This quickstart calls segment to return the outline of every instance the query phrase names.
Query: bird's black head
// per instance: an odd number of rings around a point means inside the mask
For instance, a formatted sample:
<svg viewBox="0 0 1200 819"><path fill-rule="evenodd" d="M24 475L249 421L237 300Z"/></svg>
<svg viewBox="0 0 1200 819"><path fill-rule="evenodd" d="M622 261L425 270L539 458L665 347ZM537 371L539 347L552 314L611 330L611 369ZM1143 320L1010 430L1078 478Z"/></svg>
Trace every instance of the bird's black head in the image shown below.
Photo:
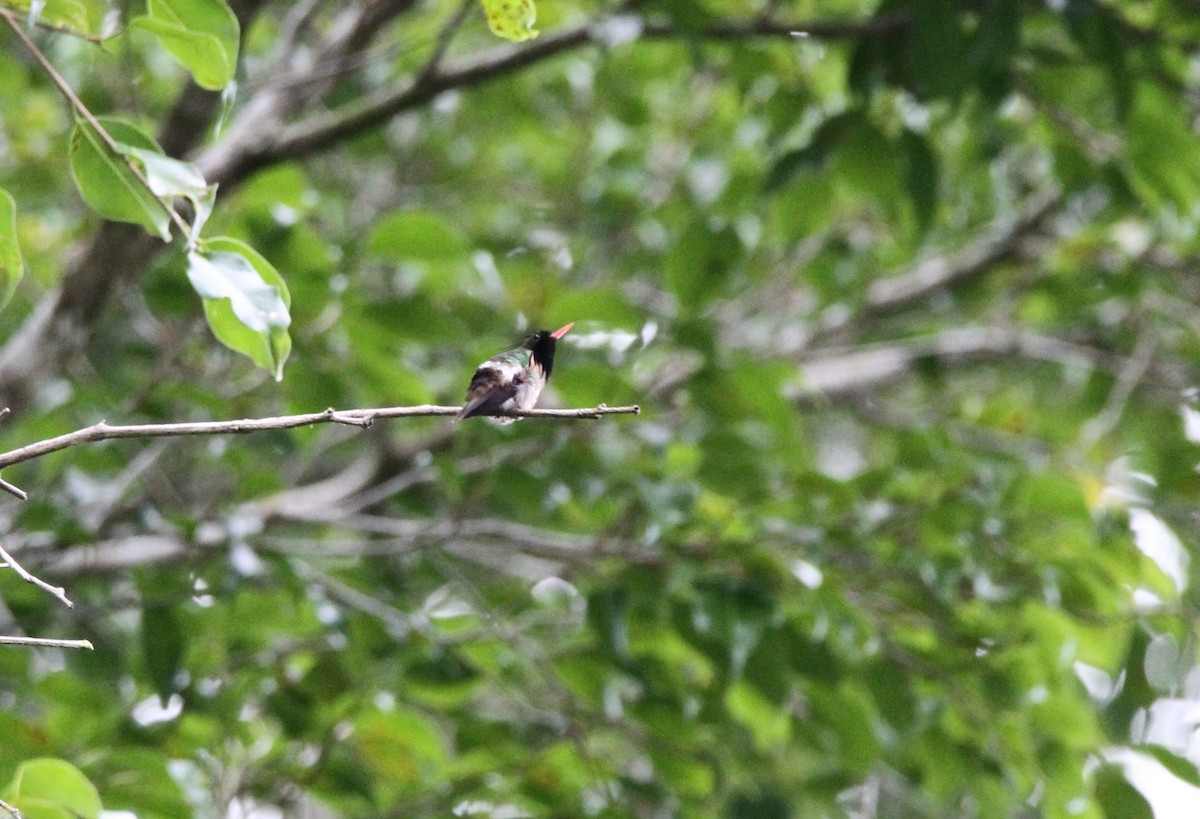
<svg viewBox="0 0 1200 819"><path fill-rule="evenodd" d="M528 337L523 346L531 351L533 360L538 364L547 379L551 375L557 341L571 329L573 322L553 332L544 329L539 330Z"/></svg>

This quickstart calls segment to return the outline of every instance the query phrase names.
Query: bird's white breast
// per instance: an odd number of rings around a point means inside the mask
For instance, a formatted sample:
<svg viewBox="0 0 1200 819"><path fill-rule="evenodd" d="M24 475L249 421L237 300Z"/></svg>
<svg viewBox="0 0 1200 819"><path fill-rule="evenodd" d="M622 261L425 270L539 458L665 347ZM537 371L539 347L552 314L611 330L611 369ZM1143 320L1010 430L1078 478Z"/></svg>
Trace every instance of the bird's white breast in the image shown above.
<svg viewBox="0 0 1200 819"><path fill-rule="evenodd" d="M490 367L498 373L500 381L517 384L515 395L500 406L504 409L529 409L534 408L546 381L539 371L529 372L523 367L518 364L507 362L496 362Z"/></svg>

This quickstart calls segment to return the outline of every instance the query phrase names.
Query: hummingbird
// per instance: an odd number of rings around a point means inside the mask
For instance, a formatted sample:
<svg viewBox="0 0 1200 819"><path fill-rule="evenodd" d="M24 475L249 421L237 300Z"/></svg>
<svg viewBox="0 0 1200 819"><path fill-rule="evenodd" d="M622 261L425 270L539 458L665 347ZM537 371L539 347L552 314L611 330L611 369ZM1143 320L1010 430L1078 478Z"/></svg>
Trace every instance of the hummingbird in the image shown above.
<svg viewBox="0 0 1200 819"><path fill-rule="evenodd" d="M539 330L528 337L520 347L500 353L479 365L473 376L468 388L465 405L456 417L462 419L513 409L530 409L534 407L552 372L556 344L573 326L573 322L553 331ZM499 423L510 424L516 418L498 418Z"/></svg>

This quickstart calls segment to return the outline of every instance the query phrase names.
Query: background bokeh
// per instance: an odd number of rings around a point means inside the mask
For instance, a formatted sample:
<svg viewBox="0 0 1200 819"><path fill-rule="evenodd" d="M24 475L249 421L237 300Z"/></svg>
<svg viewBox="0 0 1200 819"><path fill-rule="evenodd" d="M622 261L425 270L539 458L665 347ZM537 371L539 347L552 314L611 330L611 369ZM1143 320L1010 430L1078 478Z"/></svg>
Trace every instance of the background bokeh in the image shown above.
<svg viewBox="0 0 1200 819"><path fill-rule="evenodd" d="M14 411L0 426L3 450L98 422L141 423L269 416L325 409L459 402L475 365L535 329L577 322L560 349L544 406L642 405L640 417L494 424L431 418L208 439L111 442L75 448L4 470L31 498L0 500L3 545L31 571L68 590L74 610L8 572L0 573L0 633L91 639L96 651L0 649L0 787L23 760L54 756L80 768L109 808L142 816L1120 817L1163 816L1197 794L1196 525L1200 433L1197 252L1200 211L1200 11L1192 2L854 0L540 1L537 39L510 45L490 34L478 4L436 1L236 2L243 43L235 89L202 91L144 30L96 43L42 30L32 35L92 111L133 121L222 186L209 230L244 240L278 268L291 292L293 350L280 382L212 338L175 246L88 212L65 162L72 115L42 70L6 30L0 57L0 184L14 196L27 276L0 318L0 399ZM136 4L77 1L110 27Z"/></svg>

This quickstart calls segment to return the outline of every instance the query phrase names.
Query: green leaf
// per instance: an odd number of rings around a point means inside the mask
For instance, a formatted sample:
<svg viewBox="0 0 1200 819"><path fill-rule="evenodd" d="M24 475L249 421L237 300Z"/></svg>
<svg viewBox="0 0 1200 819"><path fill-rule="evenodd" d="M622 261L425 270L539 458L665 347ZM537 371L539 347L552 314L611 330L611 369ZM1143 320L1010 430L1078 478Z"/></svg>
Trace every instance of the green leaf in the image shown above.
<svg viewBox="0 0 1200 819"><path fill-rule="evenodd" d="M70 154L71 172L77 187L87 204L103 217L111 220L139 224L165 241L170 241L170 220L162 202L139 180L122 155L110 149L97 130L84 120L77 120L70 138ZM161 155L162 151L155 141L131 124L118 118L98 118L99 123L118 144Z"/></svg>
<svg viewBox="0 0 1200 819"><path fill-rule="evenodd" d="M1076 43L1089 59L1098 63L1107 71L1112 87L1112 95L1118 110L1123 115L1128 109L1132 94L1132 83L1126 61L1128 50L1123 26L1105 6L1095 0L1068 0L1063 15L1067 30Z"/></svg>
<svg viewBox="0 0 1200 819"><path fill-rule="evenodd" d="M270 263L253 249L236 239L220 237L200 242L188 255L188 279L203 299L206 317L215 336L226 346L251 358L256 364L272 373L277 380L282 380L282 368L290 353L291 343L287 330L290 324L290 297L284 280Z"/></svg>
<svg viewBox="0 0 1200 819"><path fill-rule="evenodd" d="M968 41L964 28L966 16L957 4L936 0L916 0L912 5L915 11L910 40L905 54L910 88L921 99L940 97L959 98L972 78L967 58Z"/></svg>
<svg viewBox="0 0 1200 819"><path fill-rule="evenodd" d="M354 742L363 764L377 780L409 788L417 788L429 774L445 762L444 742L435 722L415 710L400 709L387 713L372 712L365 715L356 726Z"/></svg>
<svg viewBox="0 0 1200 819"><path fill-rule="evenodd" d="M98 819L102 809L102 803L96 788L77 768L63 760L44 758L24 762L18 768L4 795L4 800L22 812L26 819Z"/></svg>
<svg viewBox="0 0 1200 819"><path fill-rule="evenodd" d="M153 34L165 50L191 73L197 84L209 90L222 90L232 81L236 70L239 44L239 25L237 19L224 0L148 0L148 15L134 19L132 26Z"/></svg>
<svg viewBox="0 0 1200 819"><path fill-rule="evenodd" d="M157 196L165 198L180 196L196 199L205 195L209 189L202 174L194 164L175 159L165 155L161 150L152 150L122 143L118 139L118 147L124 153L137 159L141 165L151 189Z"/></svg>
<svg viewBox="0 0 1200 819"><path fill-rule="evenodd" d="M1188 759L1173 752L1163 746L1149 743L1133 746L1134 750L1151 755L1171 773L1176 777L1194 786L1200 787L1200 771L1195 764Z"/></svg>
<svg viewBox="0 0 1200 819"><path fill-rule="evenodd" d="M933 218L937 204L938 182L938 167L936 159L926 140L918 134L905 130L900 139L900 146L903 151L905 186L921 231L927 230Z"/></svg>
<svg viewBox="0 0 1200 819"><path fill-rule="evenodd" d="M515 42L523 41L537 37L539 32L532 27L536 19L536 8L533 0L481 0L488 22L490 30L499 37Z"/></svg>
<svg viewBox="0 0 1200 819"><path fill-rule="evenodd" d="M184 197L192 201L194 214L189 243L194 246L199 240L203 228L211 214L215 203L216 185L208 185L199 168L192 163L175 159L159 152L118 143L120 150L138 161L153 193L169 202L175 197Z"/></svg>
<svg viewBox="0 0 1200 819"><path fill-rule="evenodd" d="M741 245L734 230L728 227L713 230L704 220L694 220L676 239L665 261L665 276L671 288L684 306L694 308L704 305L719 293L725 283L741 249Z"/></svg>
<svg viewBox="0 0 1200 819"><path fill-rule="evenodd" d="M1200 149L1193 134L1188 114L1175 95L1149 84L1139 86L1128 121L1125 159L1133 186L1140 196L1153 206L1169 202L1185 213L1200 195Z"/></svg>
<svg viewBox="0 0 1200 819"><path fill-rule="evenodd" d="M412 260L442 260L459 256L467 250L468 245L464 236L456 226L436 213L425 210L409 210L391 214L377 222L369 234L367 241L367 251L394 263Z"/></svg>
<svg viewBox="0 0 1200 819"><path fill-rule="evenodd" d="M750 732L757 747L763 751L786 744L791 736L791 723L788 709L767 699L756 688L744 681L737 681L728 688L725 695L725 704L733 718Z"/></svg>
<svg viewBox="0 0 1200 819"><path fill-rule="evenodd" d="M135 812L139 818L194 815L194 809L184 796L179 784L169 772L170 760L160 750L147 747L115 747L106 750L106 764L110 770L120 770L120 776L107 779L104 784L104 799L114 811L118 809ZM184 722L193 726L208 719L194 715L181 718L176 740L191 739L196 727L185 727ZM217 742L214 736L208 742Z"/></svg>
<svg viewBox="0 0 1200 819"><path fill-rule="evenodd" d="M31 25L43 24L91 36L101 35L105 16L108 10L107 5L103 0L46 0L36 5L29 0L10 0L3 4L26 14Z"/></svg>
<svg viewBox="0 0 1200 819"><path fill-rule="evenodd" d="M146 606L143 611L141 633L144 653L149 675L163 704L177 689L175 680L183 658L186 636L176 611L170 606L156 604Z"/></svg>
<svg viewBox="0 0 1200 819"><path fill-rule="evenodd" d="M1020 45L1023 4L1017 0L982 0L978 16L978 24L971 38L970 61L975 73L978 87L988 100L998 103L1010 93L1013 73L1012 63Z"/></svg>
<svg viewBox="0 0 1200 819"><path fill-rule="evenodd" d="M16 228L16 205L12 197L6 190L0 189L0 308L7 305L23 275L24 265L20 250Z"/></svg>
<svg viewBox="0 0 1200 819"><path fill-rule="evenodd" d="M1154 819L1154 812L1144 796L1127 780L1121 767L1114 765L1103 765L1096 774L1095 797L1109 819Z"/></svg>
<svg viewBox="0 0 1200 819"><path fill-rule="evenodd" d="M768 173L765 187L768 192L776 191L785 186L804 170L822 171L832 154L851 131L864 125L866 121L858 110L850 110L830 117L821 123L813 133L806 146L786 153L777 160Z"/></svg>

